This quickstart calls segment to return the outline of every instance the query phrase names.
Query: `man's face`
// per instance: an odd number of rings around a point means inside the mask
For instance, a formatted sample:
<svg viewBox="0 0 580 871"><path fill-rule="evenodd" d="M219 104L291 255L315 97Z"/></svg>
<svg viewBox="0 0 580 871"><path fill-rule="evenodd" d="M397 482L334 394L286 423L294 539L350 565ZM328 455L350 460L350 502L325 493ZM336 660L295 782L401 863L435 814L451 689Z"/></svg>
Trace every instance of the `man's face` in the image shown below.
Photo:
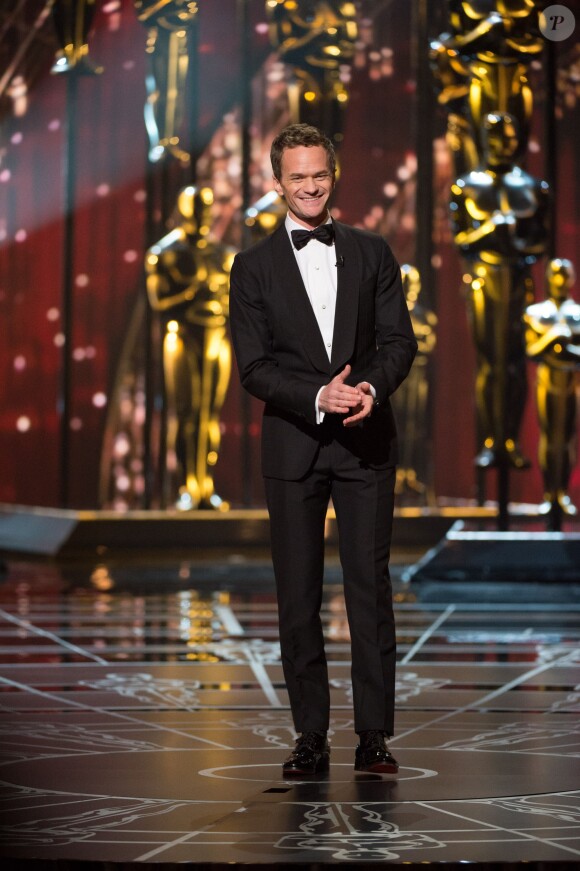
<svg viewBox="0 0 580 871"><path fill-rule="evenodd" d="M274 186L277 193L284 197L291 217L299 223L307 227L315 227L325 220L327 215L327 203L334 187L334 175L329 169L327 151L321 146L299 146L283 151L281 163L281 179L274 179Z"/></svg>

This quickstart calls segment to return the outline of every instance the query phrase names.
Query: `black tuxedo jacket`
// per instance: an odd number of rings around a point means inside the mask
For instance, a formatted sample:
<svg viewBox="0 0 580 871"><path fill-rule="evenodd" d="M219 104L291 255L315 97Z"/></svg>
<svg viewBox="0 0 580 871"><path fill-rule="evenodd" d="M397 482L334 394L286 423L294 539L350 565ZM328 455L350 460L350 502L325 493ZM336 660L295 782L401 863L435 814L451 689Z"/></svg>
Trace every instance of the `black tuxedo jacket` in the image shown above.
<svg viewBox="0 0 580 871"><path fill-rule="evenodd" d="M371 382L376 391L376 405L371 416L352 428L334 426L331 431L367 466L382 469L397 462L396 429L389 398L408 374L417 348L402 287L399 267L387 243L381 236L334 221L337 264L337 295L332 356L330 362L284 223L270 236L235 256L231 274L230 321L234 348L242 385L253 395L265 402L262 432L262 471L264 476L297 481L308 472L322 439L327 438L332 421L316 424L315 402L318 391L349 363L353 369L347 383Z"/></svg>

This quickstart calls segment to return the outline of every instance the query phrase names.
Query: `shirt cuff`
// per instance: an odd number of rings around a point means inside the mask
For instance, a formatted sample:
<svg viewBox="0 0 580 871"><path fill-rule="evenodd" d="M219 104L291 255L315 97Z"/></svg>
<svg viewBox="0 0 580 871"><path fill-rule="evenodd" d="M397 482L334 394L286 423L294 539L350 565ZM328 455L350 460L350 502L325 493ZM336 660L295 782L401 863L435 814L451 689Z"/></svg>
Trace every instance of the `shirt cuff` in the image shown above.
<svg viewBox="0 0 580 871"><path fill-rule="evenodd" d="M319 398L322 391L326 385L323 385L318 392L316 396L315 402L316 422L317 424L321 424L325 417L325 413L319 409Z"/></svg>

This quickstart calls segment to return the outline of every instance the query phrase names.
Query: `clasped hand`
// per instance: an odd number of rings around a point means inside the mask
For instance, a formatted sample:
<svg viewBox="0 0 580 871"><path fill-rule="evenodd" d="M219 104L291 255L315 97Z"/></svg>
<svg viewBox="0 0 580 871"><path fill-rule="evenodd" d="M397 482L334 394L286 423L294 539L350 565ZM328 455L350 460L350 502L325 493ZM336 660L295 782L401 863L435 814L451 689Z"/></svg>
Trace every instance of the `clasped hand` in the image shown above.
<svg viewBox="0 0 580 871"><path fill-rule="evenodd" d="M345 382L351 372L351 367L348 363L343 370L333 378L331 382L322 389L319 396L319 409L326 413L348 414L343 421L343 425L348 427L356 424L371 414L374 403L374 399L368 382L361 382L354 387L347 385Z"/></svg>

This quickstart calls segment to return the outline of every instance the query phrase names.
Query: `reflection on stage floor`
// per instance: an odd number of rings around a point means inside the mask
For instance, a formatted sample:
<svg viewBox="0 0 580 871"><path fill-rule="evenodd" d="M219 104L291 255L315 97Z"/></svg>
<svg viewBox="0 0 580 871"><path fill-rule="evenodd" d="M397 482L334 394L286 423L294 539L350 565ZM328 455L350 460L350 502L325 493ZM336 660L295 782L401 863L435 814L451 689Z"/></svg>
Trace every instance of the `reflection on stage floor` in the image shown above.
<svg viewBox="0 0 580 871"><path fill-rule="evenodd" d="M331 559L327 572L323 613L332 690L331 767L329 773L295 782L282 779L281 764L294 740L280 662L273 582L269 562L236 556L219 561L115 561L99 564L10 561L0 579L0 737L2 745L0 780L0 855L3 869L18 859L37 860L29 867L48 868L50 860L169 865L173 863L322 864L514 863L525 862L544 868L580 865L580 621L580 592L572 585L403 583L403 563L393 566L398 633L397 734L389 744L402 766L398 778L355 774L348 631L338 569Z"/></svg>

